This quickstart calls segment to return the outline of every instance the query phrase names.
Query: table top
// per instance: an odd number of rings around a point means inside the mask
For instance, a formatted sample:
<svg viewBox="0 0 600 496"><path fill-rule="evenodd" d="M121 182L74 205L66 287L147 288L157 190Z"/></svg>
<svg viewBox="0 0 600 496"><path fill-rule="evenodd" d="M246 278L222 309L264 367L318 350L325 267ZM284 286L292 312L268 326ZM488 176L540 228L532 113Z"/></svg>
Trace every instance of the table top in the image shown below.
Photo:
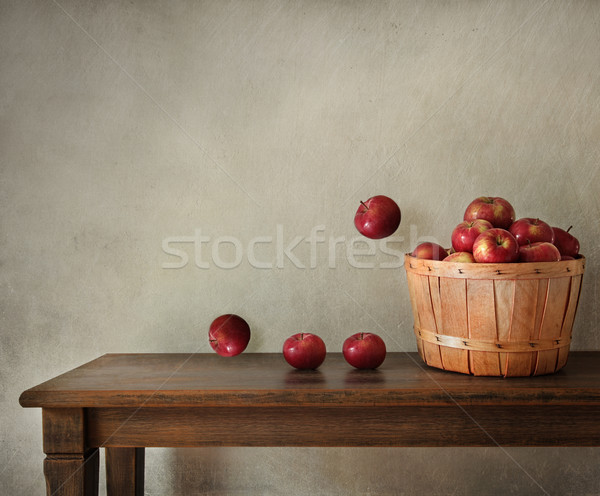
<svg viewBox="0 0 600 496"><path fill-rule="evenodd" d="M280 353L247 353L226 359L215 354L107 354L21 393L20 402L23 407L130 407L301 406L370 406L500 405L600 405L600 352L570 352L568 365L555 374L537 377L517 378L476 377L440 370L426 366L417 353L389 353L384 363L378 370L357 370L347 364L340 353L329 353L319 370L301 371L291 368Z"/></svg>

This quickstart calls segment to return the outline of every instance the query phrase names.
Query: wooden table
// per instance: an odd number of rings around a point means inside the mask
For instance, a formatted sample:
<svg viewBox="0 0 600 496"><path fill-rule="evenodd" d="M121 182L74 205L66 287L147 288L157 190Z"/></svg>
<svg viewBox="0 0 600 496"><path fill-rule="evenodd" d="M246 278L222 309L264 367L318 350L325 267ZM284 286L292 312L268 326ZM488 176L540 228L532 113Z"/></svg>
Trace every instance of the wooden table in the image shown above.
<svg viewBox="0 0 600 496"><path fill-rule="evenodd" d="M94 495L98 493L99 448L106 448L107 492L118 496L143 495L144 447L255 446L433 446L600 446L600 352L572 352L567 366L554 375L519 379L481 378L442 371L424 366L416 353L390 353L380 370L358 371L347 365L340 354L331 353L318 371L297 371L289 367L280 354L244 354L230 359L213 354L108 354L24 392L19 399L22 407L42 407L44 464L48 495Z"/></svg>

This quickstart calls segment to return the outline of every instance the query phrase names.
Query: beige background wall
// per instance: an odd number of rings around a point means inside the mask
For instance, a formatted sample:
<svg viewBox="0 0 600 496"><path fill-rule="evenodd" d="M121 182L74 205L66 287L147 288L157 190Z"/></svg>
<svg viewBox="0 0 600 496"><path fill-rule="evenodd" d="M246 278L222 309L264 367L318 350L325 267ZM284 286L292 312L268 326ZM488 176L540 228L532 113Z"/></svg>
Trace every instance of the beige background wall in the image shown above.
<svg viewBox="0 0 600 496"><path fill-rule="evenodd" d="M359 200L383 193L397 200L403 212L402 225L386 247L404 253L427 235L445 244L471 198L485 194L503 196L513 203L519 217L538 216L559 227L572 225L589 260L572 346L576 349L600 349L598 277L600 197L600 1L461 1L457 2L331 1L6 1L0 3L0 286L1 290L0 389L0 486L2 494L44 494L40 411L20 409L17 399L23 390L106 352L209 352L206 331L213 317L230 311L244 315L254 330L248 352L278 352L286 336L305 329L321 334L331 351L339 351L344 337L363 329L380 333L392 351L415 351L405 277L396 257L375 244L374 255L349 257L344 245L363 250L352 222ZM483 494L600 494L600 449L440 449L148 450L146 494ZM189 262L182 268L165 268L184 261L162 248L184 250ZM190 239L207 236L197 257ZM288 257L282 249L298 244Z"/></svg>

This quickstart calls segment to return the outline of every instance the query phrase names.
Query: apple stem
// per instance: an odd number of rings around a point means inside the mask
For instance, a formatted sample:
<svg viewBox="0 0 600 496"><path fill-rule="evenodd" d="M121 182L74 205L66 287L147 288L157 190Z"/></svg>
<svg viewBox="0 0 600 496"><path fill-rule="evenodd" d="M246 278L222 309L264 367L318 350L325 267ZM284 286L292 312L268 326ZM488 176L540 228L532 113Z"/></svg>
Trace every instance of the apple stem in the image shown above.
<svg viewBox="0 0 600 496"><path fill-rule="evenodd" d="M360 201L360 202L366 210L369 210L369 207L362 201Z"/></svg>
<svg viewBox="0 0 600 496"><path fill-rule="evenodd" d="M566 231L568 234L570 230L573 226L572 225L570 226L569 227Z"/></svg>

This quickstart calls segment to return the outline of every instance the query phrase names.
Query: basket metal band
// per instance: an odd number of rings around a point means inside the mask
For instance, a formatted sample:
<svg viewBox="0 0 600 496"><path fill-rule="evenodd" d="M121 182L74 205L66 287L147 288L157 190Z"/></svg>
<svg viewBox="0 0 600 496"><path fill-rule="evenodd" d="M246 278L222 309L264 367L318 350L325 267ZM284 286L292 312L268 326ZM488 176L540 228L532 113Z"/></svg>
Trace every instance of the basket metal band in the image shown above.
<svg viewBox="0 0 600 496"><path fill-rule="evenodd" d="M524 341L490 341L452 336L450 336L419 328L415 325L414 330L416 336L424 341L441 346L445 346L453 348L476 351L497 352L530 352L559 349L570 345L571 340L571 336L567 336L553 339L548 339Z"/></svg>

